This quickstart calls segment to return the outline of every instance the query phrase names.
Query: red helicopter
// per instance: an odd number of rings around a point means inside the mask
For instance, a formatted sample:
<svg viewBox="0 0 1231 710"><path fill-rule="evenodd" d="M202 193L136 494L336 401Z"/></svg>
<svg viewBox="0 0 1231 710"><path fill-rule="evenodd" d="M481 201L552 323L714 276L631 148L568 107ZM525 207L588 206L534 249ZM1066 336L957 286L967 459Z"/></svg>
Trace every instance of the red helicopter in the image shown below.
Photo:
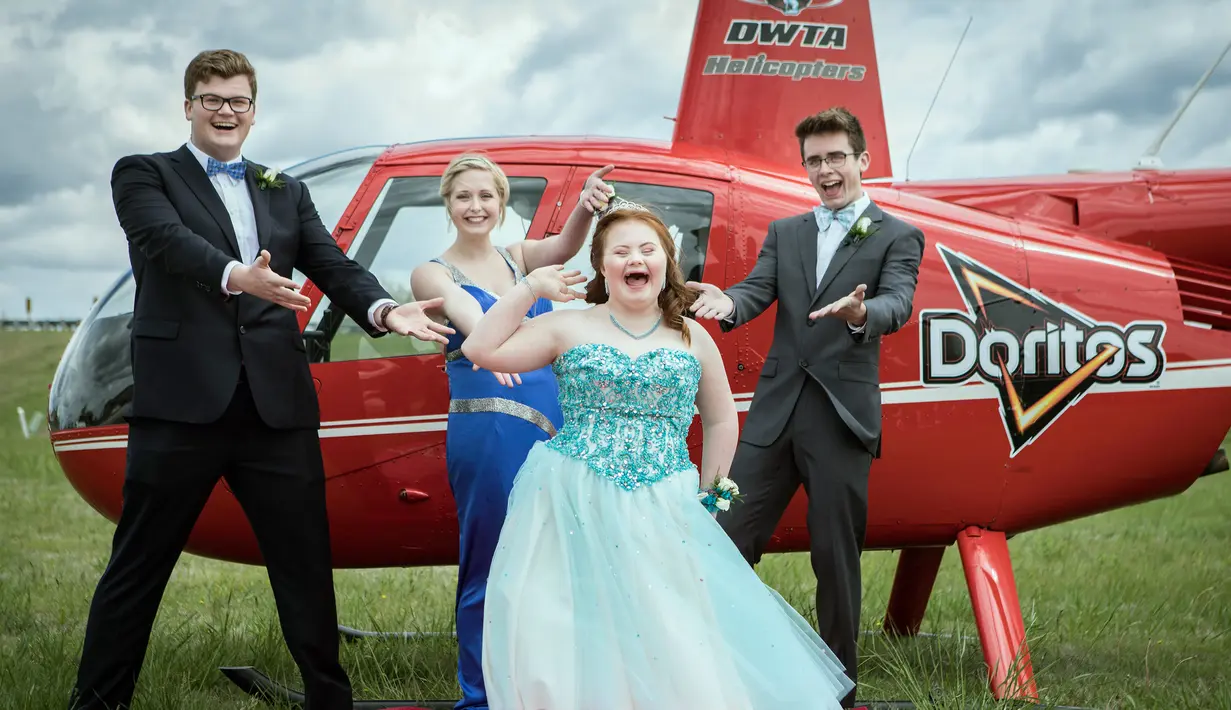
<svg viewBox="0 0 1231 710"><path fill-rule="evenodd" d="M934 182L893 181L868 0L700 0L672 139L668 142L591 137L462 139L359 148L321 157L287 170L307 182L340 247L376 274L395 298L408 300L411 269L442 251L450 239L437 189L446 162L464 150L483 150L511 176L510 217L492 239L500 244L558 233L589 174L606 163L618 166L609 179L623 197L658 206L676 237L686 278L726 286L750 272L770 220L810 209L818 198L804 176L792 129L798 118L838 103L862 118L871 158L867 193L885 210L922 228L927 240L911 321L882 343L883 454L871 471L868 549L902 549L884 627L889 634L917 634L945 548L956 543L964 568L993 696L1038 698L1007 543L1015 534L1182 492L1199 477L1228 469L1225 452L1217 449L1231 426L1231 244L1207 236L1231 231L1231 169L1167 171L1154 164L1123 172ZM304 346L319 392L335 566L359 568L456 564L459 536L443 458L449 395L439 348L410 338L371 339L297 273L313 305L301 318ZM119 519L127 430L120 412L131 395L129 340L134 283L126 273L87 315L66 349L50 389L47 420L56 457L71 484L103 517ZM241 509L223 481L219 484L188 541L187 552L222 560L259 565L259 550ZM714 329L741 412L746 411L772 338L773 308L764 316L727 336ZM808 550L802 491L776 530L772 551ZM223 670L252 693L268 689L269 680L252 669ZM569 265L589 273L587 246ZM689 445L700 461L700 426L694 426Z"/></svg>

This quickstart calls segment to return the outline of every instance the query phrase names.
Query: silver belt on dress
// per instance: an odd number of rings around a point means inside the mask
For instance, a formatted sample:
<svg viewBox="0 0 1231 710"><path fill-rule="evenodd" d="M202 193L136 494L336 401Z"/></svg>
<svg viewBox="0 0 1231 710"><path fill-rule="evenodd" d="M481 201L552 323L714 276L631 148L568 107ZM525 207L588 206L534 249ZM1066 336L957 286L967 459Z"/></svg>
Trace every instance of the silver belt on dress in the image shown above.
<svg viewBox="0 0 1231 710"><path fill-rule="evenodd" d="M487 397L470 399L450 400L449 413L501 413L520 418L537 426L553 438L557 433L555 427L547 416L526 404L502 397Z"/></svg>

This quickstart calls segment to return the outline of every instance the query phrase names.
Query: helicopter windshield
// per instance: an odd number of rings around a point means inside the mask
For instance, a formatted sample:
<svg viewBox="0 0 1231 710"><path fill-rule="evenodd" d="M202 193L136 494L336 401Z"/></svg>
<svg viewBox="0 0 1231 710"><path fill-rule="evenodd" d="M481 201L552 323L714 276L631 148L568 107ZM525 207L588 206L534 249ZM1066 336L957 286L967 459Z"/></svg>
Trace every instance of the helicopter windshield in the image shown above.
<svg viewBox="0 0 1231 710"><path fill-rule="evenodd" d="M135 283L130 270L119 278L82 321L67 346L53 381L49 397L48 424L52 432L79 428L124 424L123 409L131 401L132 385L130 339ZM304 162L283 171L307 184L319 214L327 229L332 231L375 161L386 146L368 146L331 154ZM304 276L296 271L293 277L303 283Z"/></svg>

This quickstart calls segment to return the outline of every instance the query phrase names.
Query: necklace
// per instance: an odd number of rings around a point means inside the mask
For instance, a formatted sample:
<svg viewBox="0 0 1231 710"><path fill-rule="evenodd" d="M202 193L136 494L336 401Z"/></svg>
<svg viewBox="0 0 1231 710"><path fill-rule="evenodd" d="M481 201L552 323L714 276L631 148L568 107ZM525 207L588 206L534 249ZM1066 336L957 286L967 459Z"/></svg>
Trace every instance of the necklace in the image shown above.
<svg viewBox="0 0 1231 710"><path fill-rule="evenodd" d="M619 323L616 319L613 314L609 313L609 317L612 323L620 330L637 341L645 338L655 332L661 323L662 318L660 317L650 329L641 335L637 335L631 332Z"/></svg>

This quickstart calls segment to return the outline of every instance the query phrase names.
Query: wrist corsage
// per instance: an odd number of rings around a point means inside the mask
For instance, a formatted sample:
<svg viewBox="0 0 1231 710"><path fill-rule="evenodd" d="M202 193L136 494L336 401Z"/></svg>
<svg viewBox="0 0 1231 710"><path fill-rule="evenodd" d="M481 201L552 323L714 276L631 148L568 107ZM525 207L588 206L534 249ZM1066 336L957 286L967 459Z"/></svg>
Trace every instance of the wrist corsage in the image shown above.
<svg viewBox="0 0 1231 710"><path fill-rule="evenodd" d="M738 486L734 481L726 477L717 477L710 487L699 489L698 498L710 513L729 510L731 503L742 499Z"/></svg>

